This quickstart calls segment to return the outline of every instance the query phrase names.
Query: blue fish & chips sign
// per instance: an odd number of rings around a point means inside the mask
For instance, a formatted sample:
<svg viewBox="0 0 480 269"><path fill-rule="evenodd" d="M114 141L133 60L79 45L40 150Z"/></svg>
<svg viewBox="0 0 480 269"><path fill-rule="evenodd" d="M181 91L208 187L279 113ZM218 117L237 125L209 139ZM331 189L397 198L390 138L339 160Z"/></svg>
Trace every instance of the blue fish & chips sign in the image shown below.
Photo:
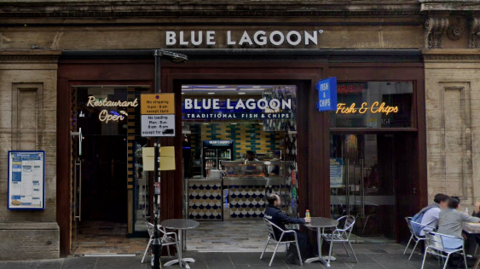
<svg viewBox="0 0 480 269"><path fill-rule="evenodd" d="M319 111L331 111L337 109L337 81L336 77L331 77L333 78L329 78L322 80L318 81L316 85L316 89L318 90L319 102L317 103L317 107Z"/></svg>

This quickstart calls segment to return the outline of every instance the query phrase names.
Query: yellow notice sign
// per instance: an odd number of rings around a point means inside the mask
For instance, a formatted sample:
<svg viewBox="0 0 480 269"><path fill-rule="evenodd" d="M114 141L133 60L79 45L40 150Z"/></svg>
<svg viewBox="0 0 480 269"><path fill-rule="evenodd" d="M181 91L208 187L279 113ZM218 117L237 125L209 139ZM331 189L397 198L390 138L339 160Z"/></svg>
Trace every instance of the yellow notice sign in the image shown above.
<svg viewBox="0 0 480 269"><path fill-rule="evenodd" d="M173 146L166 146L164 147L160 147L160 157L175 157L175 147Z"/></svg>
<svg viewBox="0 0 480 269"><path fill-rule="evenodd" d="M172 115L175 114L175 97L173 93L160 93L156 94L141 94L140 102L141 106L141 115L163 115L168 114Z"/></svg>

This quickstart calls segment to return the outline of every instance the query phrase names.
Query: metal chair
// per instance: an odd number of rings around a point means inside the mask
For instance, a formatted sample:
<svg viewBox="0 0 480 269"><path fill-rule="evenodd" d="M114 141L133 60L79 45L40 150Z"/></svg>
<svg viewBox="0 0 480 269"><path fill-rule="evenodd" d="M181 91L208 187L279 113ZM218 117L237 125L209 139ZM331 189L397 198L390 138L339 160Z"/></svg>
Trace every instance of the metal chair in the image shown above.
<svg viewBox="0 0 480 269"><path fill-rule="evenodd" d="M415 222L411 220L413 218L409 217L406 217L405 219L407 223L407 225L410 231L411 235L411 236L405 249L403 255L405 255L408 248L413 240L415 243L414 247L410 255L408 260L411 260L411 256L412 257L419 242L426 240L426 238L422 236L416 235L416 234L412 226L412 222L413 223L424 228L429 227L433 230L435 228L427 225L423 225L419 223Z"/></svg>
<svg viewBox="0 0 480 269"><path fill-rule="evenodd" d="M170 246L174 244L177 251L181 251L179 249L179 242L177 238L177 234L174 232L166 232L166 230L160 225L158 225L159 232L160 232L159 236L161 237L162 249L165 245L167 248L168 256L171 257L170 252ZM147 227L148 233L150 238L144 253L141 263L143 263L151 244L152 244L153 240L154 232L154 226L153 224L149 222L145 222Z"/></svg>
<svg viewBox="0 0 480 269"><path fill-rule="evenodd" d="M348 256L350 256L346 244L348 244L354 256L357 263L358 263L357 257L349 240L355 223L355 217L350 215L344 216L336 220L340 223L344 222L343 228L338 227L331 233L322 234L322 238L326 241L330 243L330 246L328 260L328 266L330 263L334 243L342 243Z"/></svg>
<svg viewBox="0 0 480 269"><path fill-rule="evenodd" d="M459 238L454 236L446 235L433 232L428 232L430 233L426 233L425 238L426 247L422 263L421 269L423 269L425 262L427 254L430 254L442 258L446 258L445 263L443 269L447 268L449 259L452 254L457 253L463 255L465 265L465 269L468 269L468 267L464 245L464 241L463 238ZM458 240L459 244L461 241L461 247L454 249L446 248L444 244L444 239L448 239L454 241Z"/></svg>
<svg viewBox="0 0 480 269"><path fill-rule="evenodd" d="M301 255L299 246L296 232L293 230L286 230L286 231L282 229L278 226L268 220L264 218L264 221L267 227L268 233L268 239L265 247L259 259L263 259L264 254L271 240L272 241L277 244L276 245L276 246L269 264L269 266L271 266L277 251L280 244L284 244L289 245L287 244L294 243L297 249L299 260L302 267L303 263ZM286 240L286 235L288 235L289 234L293 234L294 236L294 240ZM278 239L275 234L274 229L276 229L282 233Z"/></svg>

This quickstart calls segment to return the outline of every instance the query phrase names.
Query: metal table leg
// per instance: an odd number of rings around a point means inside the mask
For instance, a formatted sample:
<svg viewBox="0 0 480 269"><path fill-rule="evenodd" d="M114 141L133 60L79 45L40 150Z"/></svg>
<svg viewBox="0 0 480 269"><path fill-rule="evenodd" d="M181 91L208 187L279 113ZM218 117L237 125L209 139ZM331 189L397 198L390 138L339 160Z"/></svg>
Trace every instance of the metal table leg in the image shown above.
<svg viewBox="0 0 480 269"><path fill-rule="evenodd" d="M166 265L163 266L170 266L178 263L180 267L184 267L185 265L185 268L190 269L188 262L190 262L192 263L196 261L192 258L183 258L183 231L181 230L179 230L179 239L178 237L179 242L178 259L175 259L170 261L164 264Z"/></svg>
<svg viewBox="0 0 480 269"><path fill-rule="evenodd" d="M324 229L317 228L317 238L318 256L316 257L310 258L305 261L305 263L312 263L318 261L319 261L325 265L325 266L330 267L330 264L325 258L329 259L327 258L329 257L323 257L322 254L322 249L323 241L322 236ZM330 260L333 260L333 256L332 259Z"/></svg>

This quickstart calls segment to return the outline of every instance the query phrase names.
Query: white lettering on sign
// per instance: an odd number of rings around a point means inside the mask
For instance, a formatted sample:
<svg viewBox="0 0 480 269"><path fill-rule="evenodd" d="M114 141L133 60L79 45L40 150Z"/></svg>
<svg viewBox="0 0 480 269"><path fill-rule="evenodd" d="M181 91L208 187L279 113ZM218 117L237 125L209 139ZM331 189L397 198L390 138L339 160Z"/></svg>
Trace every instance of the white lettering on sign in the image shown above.
<svg viewBox="0 0 480 269"><path fill-rule="evenodd" d="M267 100L266 98L262 98L257 100L251 98L244 101L245 100L240 99L236 100L236 104L233 105L235 101L228 99L225 100L225 108L234 110L245 109L251 109L249 110L258 109L267 110L271 112L273 111L288 110L292 109L292 99L275 99ZM220 99L196 99L184 98L184 105L185 109L220 109Z"/></svg>
<svg viewBox="0 0 480 269"><path fill-rule="evenodd" d="M294 30L286 32L275 30L269 33L263 30L259 30L254 32L247 31L243 31L239 38L235 39L232 31L228 30L225 38L227 46L233 46L237 45L244 46L246 45L251 46L264 46L268 44L275 46L280 46L286 44L293 46L297 46L301 44L306 46L313 45L318 45L318 34L323 32L323 30L301 31L296 31ZM200 46L204 45L208 46L212 46L216 45L216 31L165 31L166 46L173 46L177 45L186 46Z"/></svg>

